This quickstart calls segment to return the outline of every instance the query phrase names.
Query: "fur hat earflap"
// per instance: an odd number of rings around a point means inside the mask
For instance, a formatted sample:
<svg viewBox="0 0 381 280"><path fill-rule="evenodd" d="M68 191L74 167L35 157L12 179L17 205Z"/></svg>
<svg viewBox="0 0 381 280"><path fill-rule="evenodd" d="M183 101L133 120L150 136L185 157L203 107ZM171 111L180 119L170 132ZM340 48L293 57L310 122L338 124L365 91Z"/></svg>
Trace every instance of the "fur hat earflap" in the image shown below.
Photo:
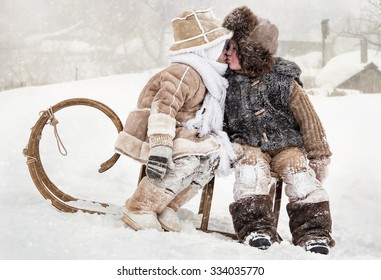
<svg viewBox="0 0 381 280"><path fill-rule="evenodd" d="M253 76L261 75L270 71L274 64L274 56L276 53L278 46L278 28L268 20L257 16L246 6L242 6L235 9L224 18L223 27L233 31L233 35L232 39L238 44L238 56L242 69L244 73Z"/></svg>

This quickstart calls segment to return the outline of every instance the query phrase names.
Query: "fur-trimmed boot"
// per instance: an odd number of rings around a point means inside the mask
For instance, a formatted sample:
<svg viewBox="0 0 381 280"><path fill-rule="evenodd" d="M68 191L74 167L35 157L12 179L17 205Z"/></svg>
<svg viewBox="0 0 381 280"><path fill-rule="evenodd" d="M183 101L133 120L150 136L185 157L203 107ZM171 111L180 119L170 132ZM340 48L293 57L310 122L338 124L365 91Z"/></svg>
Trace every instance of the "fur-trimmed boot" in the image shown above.
<svg viewBox="0 0 381 280"><path fill-rule="evenodd" d="M240 199L230 204L229 209L232 216L233 224L235 231L240 242L241 242L260 249L267 249L273 243L279 241L275 225L275 219L274 214L272 211L272 198L268 195L255 195L253 196Z"/></svg>
<svg viewBox="0 0 381 280"><path fill-rule="evenodd" d="M158 216L158 219L163 229L170 231L180 231L181 228L179 219L177 215L179 208L185 204L195 196L197 195L199 188L190 184L189 186L180 192L168 205Z"/></svg>
<svg viewBox="0 0 381 280"><path fill-rule="evenodd" d="M157 215L160 214L174 197L173 194L166 193L164 190L157 187L150 182L146 176L140 182L136 190L131 198L126 201L123 214L122 219L125 223L131 227L136 230L151 229L156 229L163 232L161 225L157 219Z"/></svg>
<svg viewBox="0 0 381 280"><path fill-rule="evenodd" d="M290 219L289 225L292 236L292 241L294 245L305 247L306 251L324 254L329 254L329 247L333 247L335 243L331 236L332 222L330 211L329 202L324 200L323 202L313 203L289 203L286 208Z"/></svg>

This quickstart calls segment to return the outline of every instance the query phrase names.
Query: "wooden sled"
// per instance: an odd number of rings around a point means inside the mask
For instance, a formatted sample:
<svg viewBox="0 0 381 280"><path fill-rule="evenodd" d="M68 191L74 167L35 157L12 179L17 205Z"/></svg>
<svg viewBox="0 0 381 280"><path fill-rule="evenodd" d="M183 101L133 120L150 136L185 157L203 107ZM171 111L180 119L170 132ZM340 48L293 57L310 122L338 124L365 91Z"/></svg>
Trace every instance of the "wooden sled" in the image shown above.
<svg viewBox="0 0 381 280"><path fill-rule="evenodd" d="M72 213L79 211L94 214L106 214L111 212L107 210L111 205L107 203L76 198L65 193L56 186L49 178L44 169L40 156L40 142L43 130L47 123L55 127L55 133L57 133L57 126L58 122L54 114L58 111L71 106L88 106L99 110L109 117L116 128L118 134L124 128L119 118L114 111L102 103L91 99L83 98L75 98L62 101L47 110L41 112L40 117L32 128L28 143L26 147L22 152L27 159L27 163L31 177L35 185L44 198L50 201L52 205L60 211ZM203 188L198 212L201 216L201 225L197 229L207 233L214 232L236 239L236 235L231 233L208 229L214 186L214 178ZM276 218L276 227L278 223L282 191L282 181L276 174L272 174L273 178L277 178L276 184L271 187L270 192L273 198L274 204L273 210ZM120 157L116 152L113 156L100 165L98 172L103 173L112 167ZM81 203L77 204L72 202L82 202L91 203L97 210L76 206L85 204ZM138 182L145 176L145 166L142 166Z"/></svg>

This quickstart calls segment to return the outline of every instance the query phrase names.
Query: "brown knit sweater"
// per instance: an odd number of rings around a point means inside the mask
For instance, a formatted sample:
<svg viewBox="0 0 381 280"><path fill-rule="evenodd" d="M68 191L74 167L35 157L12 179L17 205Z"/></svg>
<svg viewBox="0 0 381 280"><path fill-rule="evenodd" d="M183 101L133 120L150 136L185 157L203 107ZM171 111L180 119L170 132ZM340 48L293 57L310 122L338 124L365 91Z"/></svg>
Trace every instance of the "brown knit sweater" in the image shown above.
<svg viewBox="0 0 381 280"><path fill-rule="evenodd" d="M295 118L299 124L304 143L304 147L307 153L308 159L317 159L331 156L332 154L329 147L324 129L320 120L310 100L305 92L301 86L297 83L293 82L292 92L289 104L289 108L292 112Z"/></svg>

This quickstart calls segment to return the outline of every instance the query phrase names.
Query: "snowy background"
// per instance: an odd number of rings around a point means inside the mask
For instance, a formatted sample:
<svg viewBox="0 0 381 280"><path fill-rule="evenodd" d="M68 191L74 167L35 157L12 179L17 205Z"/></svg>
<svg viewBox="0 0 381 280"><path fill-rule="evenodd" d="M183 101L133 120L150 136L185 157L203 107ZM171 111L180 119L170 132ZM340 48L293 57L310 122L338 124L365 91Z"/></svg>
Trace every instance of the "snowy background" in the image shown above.
<svg viewBox="0 0 381 280"><path fill-rule="evenodd" d="M0 92L0 127L1 131L0 154L0 278L9 280L37 276L41 279L97 279L111 279L116 267L153 264L199 266L206 264L233 265L255 265L263 263L274 265L267 272L268 279L283 279L287 270L294 279L319 279L332 276L373 277L381 261L380 181L378 160L381 155L379 121L381 117L381 94L361 94L354 90L352 95L339 97L325 97L331 90L332 80L338 82L339 74L353 70L354 60L347 57L321 73L321 50L298 57L285 57L298 62L305 77L320 77L323 83L310 90L312 101L324 124L333 153L329 176L325 184L330 196L333 221L333 236L337 243L328 256L305 253L303 249L292 245L285 208L288 199L284 196L278 230L284 241L273 245L268 251L259 251L217 234L207 234L195 229L200 225L200 217L197 213L200 195L188 203L179 213L183 230L178 233L160 233L152 230L136 232L126 227L119 219L120 208L136 187L140 166L128 158L121 158L112 169L102 174L97 173L99 166L114 153L113 146L117 133L111 121L97 109L80 106L57 111L58 131L68 152L66 158L59 153L51 125L44 128L40 148L43 165L50 179L65 192L75 197L109 203L113 205L110 215L72 214L60 212L42 197L33 183L22 151L27 145L31 129L39 117L39 112L65 99L83 97L102 102L114 110L123 123L129 111L135 106L138 93L155 70L139 73L35 87L28 87ZM156 37L148 34L171 34L160 31L164 22L169 28L169 20L187 5L173 1L86 1L64 0L59 3L49 1L1 0L0 5L0 83L10 81L13 86L37 85L49 82L51 77L59 81L86 78L119 73L135 72L165 65L146 57L151 49L141 49L144 39ZM220 19L238 5L246 4L278 25L281 40L303 40L321 42L321 20L329 17L331 32L328 42L337 42L333 54L337 55L349 51L359 51L359 40L347 41L337 36L347 24L346 17L360 16L365 0L310 1L308 6L300 0L253 0L247 1L231 0L212 5ZM232 201L233 177L217 179L209 228L232 232L231 218L227 207ZM68 47L61 33L70 30L68 45L74 44L75 50ZM186 1L195 6L212 1ZM153 44L155 50L167 60L167 55ZM146 22L150 25L135 25L130 22ZM103 261L99 266L96 260L111 260ZM157 16L165 14L165 20ZM115 50L115 56L107 56Z"/></svg>
<svg viewBox="0 0 381 280"><path fill-rule="evenodd" d="M135 106L138 93L156 69L148 72L126 75L121 75L75 82L17 89L0 92L1 147L0 176L0 260L214 260L377 260L381 260L381 222L380 218L381 184L378 161L381 155L379 121L381 117L381 94L362 94L338 97L311 96L312 101L324 124L333 153L329 176L325 184L330 195L333 220L333 236L337 243L328 256L306 253L302 248L291 245L291 237L288 228L288 219L285 208L287 198L283 196L279 227L283 242L273 245L266 251L257 250L218 234L209 234L196 230L200 223L200 217L197 213L200 195L196 197L180 210L182 231L178 233L164 233L151 230L137 232L125 226L119 219L119 208L132 193L137 183L140 165L122 156L114 167L102 174L97 173L99 166L114 153L113 146L117 133L113 124L103 113L93 108L82 106L69 107L57 112L58 132L68 152L66 158L59 153L52 128L49 124L44 128L40 145L42 162L50 179L65 192L76 197L114 204L114 215L96 215L81 213L70 214L58 211L39 193L30 176L22 151L27 145L31 129L39 117L39 112L65 99L79 97L90 98L104 103L115 111L123 123L129 111ZM232 231L231 219L227 207L232 201L233 177L217 179L209 228ZM0 266L8 268L7 262L0 262ZM17 269L19 263L13 264L10 269ZM30 269L35 268L35 264L28 262ZM45 270L45 266L40 264L41 269Z"/></svg>
<svg viewBox="0 0 381 280"><path fill-rule="evenodd" d="M0 81L0 91L25 86L32 86L129 73L142 72L154 68L164 67L168 61L167 51L173 42L170 20L185 10L211 7L220 21L233 9L242 5L248 5L255 13L272 21L279 28L279 50L281 56L305 54L312 51L319 52L317 59L321 59L321 20L329 19L330 34L327 39L327 56L331 57L340 53L359 49L359 38L366 36L377 43L379 39L378 33L372 37L374 30L378 30L379 22L374 7L369 2L379 0L312 0L305 6L303 0L231 0L227 1L211 0L146 0L142 1L128 0L62 0L58 1L44 0L0 0ZM353 20L362 31L361 37L345 34ZM374 28L370 25L372 16L377 19ZM363 10L367 7L371 8L371 17Z"/></svg>
<svg viewBox="0 0 381 280"><path fill-rule="evenodd" d="M311 96L311 99L324 123L333 154L329 177L325 184L330 195L333 220L333 234L337 244L328 257L306 253L303 249L290 244L291 237L288 228L288 220L285 210L286 200L284 195L278 231L285 241L273 245L268 251L259 251L217 234L208 234L195 230L201 220L197 214L199 197L194 198L179 213L183 230L178 233L162 233L151 230L136 232L124 226L117 215L94 215L81 213L71 214L58 211L39 193L31 180L25 158L22 153L29 139L30 130L39 117L39 112L65 99L76 97L86 97L102 102L114 110L123 122L129 112L135 105L138 94L147 80L156 70L139 74L122 75L76 82L11 90L0 93L1 146L0 177L0 219L2 227L0 234L0 259L56 259L111 259L115 260L158 259L210 259L327 260L358 260L381 259L381 222L380 218L381 184L379 164L381 133L379 129L381 94L366 94L338 97ZM65 192L74 196L121 206L136 187L140 165L129 159L121 157L113 168L102 174L97 173L99 165L113 154L113 146L117 133L111 121L99 111L90 107L76 106L57 111L56 117L59 121L58 132L69 153L65 158L59 153L51 125L44 128L40 145L42 162L50 179ZM225 230L231 230L231 219L227 208L232 199L233 177L216 180L210 227Z"/></svg>

